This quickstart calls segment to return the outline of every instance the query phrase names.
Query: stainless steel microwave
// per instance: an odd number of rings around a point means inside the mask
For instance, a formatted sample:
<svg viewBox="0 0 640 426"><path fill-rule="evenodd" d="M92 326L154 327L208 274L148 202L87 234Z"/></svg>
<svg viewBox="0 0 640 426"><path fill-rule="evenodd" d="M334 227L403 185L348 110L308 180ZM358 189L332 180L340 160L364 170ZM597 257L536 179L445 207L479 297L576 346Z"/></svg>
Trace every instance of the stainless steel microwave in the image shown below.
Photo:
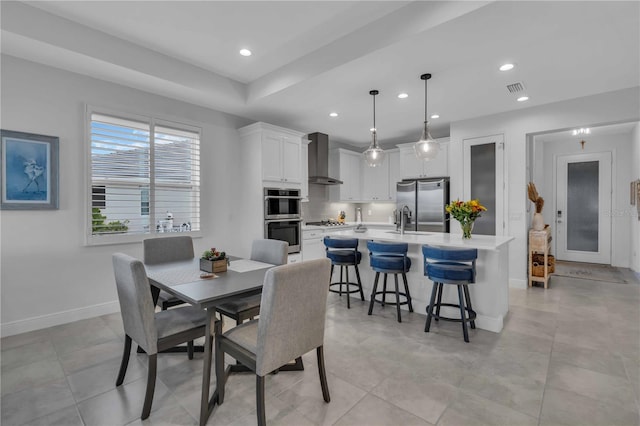
<svg viewBox="0 0 640 426"><path fill-rule="evenodd" d="M265 220L284 219L301 219L301 191L297 189L264 188L264 216Z"/></svg>

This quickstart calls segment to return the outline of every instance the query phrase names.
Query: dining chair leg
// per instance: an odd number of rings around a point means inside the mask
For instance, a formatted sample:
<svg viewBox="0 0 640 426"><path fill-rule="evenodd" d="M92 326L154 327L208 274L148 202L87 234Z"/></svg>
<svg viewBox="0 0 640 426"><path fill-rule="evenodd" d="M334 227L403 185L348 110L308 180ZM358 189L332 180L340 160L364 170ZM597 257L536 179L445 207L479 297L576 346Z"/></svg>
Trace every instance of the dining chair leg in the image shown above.
<svg viewBox="0 0 640 426"><path fill-rule="evenodd" d="M329 390L327 382L325 367L323 350L323 346L319 346L316 350L317 354L317 358L318 368L320 380L323 396L324 401L328 403L330 402L330 397Z"/></svg>
<svg viewBox="0 0 640 426"><path fill-rule="evenodd" d="M194 344L192 339L191 341L187 342L188 358L190 360L192 360L194 355Z"/></svg>
<svg viewBox="0 0 640 426"><path fill-rule="evenodd" d="M221 344L220 342L224 337L217 335L215 339L214 348L214 359L215 365L216 383L216 387L218 394L218 405L222 405L224 401L225 393L225 383L226 381L224 363L224 353L221 348Z"/></svg>
<svg viewBox="0 0 640 426"><path fill-rule="evenodd" d="M430 303L427 307L427 317L424 330L425 332L429 332L430 328L431 320L433 315L433 311L434 305L436 299L436 295L438 287L438 283L434 282L433 281Z"/></svg>
<svg viewBox="0 0 640 426"><path fill-rule="evenodd" d="M145 398L142 411L141 420L146 420L149 416L152 404L155 388L156 375L157 365L157 354L153 354L148 356L148 367L147 386L146 391Z"/></svg>
<svg viewBox="0 0 640 426"><path fill-rule="evenodd" d="M397 316L397 320L400 324L402 322L401 317L400 298L399 289L398 278L398 274L394 274L395 285L396 303Z"/></svg>
<svg viewBox="0 0 640 426"><path fill-rule="evenodd" d="M265 401L265 377L256 375L256 391L257 413L257 418L258 426L266 426Z"/></svg>
<svg viewBox="0 0 640 426"><path fill-rule="evenodd" d="M125 334L125 341L122 359L120 368L116 383L116 386L120 386L123 382L127 369L130 356L132 341L131 337Z"/></svg>
<svg viewBox="0 0 640 426"><path fill-rule="evenodd" d="M372 312L375 300L376 294L379 278L380 273L376 271L373 288L370 300L368 315L372 315Z"/></svg>

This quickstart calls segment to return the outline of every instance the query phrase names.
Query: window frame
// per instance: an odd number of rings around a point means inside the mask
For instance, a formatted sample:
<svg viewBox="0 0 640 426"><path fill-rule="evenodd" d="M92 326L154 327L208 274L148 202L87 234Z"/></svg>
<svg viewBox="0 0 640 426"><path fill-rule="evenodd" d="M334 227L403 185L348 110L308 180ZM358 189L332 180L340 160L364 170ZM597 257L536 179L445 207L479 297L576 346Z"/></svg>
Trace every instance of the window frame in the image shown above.
<svg viewBox="0 0 640 426"><path fill-rule="evenodd" d="M153 142L150 147L150 158L151 166L150 175L149 216L150 230L156 219L153 213L155 205L155 192L151 187L156 187L154 166L155 162L154 136L156 126L197 133L199 137L199 145L198 156L202 165L202 150L203 130L201 125L186 120L146 115L105 107L98 107L87 104L85 110L84 152L83 165L85 179L84 198L84 234L86 246L94 246L118 244L138 243L146 239L186 235L196 238L202 237L203 224L201 220L203 203L201 198L202 192L202 170L200 166L198 190L200 229L178 233L159 233L154 231L146 233L126 234L93 235L92 228L92 195L94 185L103 186L102 182L93 183L92 178L91 135L92 114L99 114L127 120L138 121L149 123ZM128 178L123 185L139 186L139 184ZM158 187L177 186L183 185L162 185Z"/></svg>

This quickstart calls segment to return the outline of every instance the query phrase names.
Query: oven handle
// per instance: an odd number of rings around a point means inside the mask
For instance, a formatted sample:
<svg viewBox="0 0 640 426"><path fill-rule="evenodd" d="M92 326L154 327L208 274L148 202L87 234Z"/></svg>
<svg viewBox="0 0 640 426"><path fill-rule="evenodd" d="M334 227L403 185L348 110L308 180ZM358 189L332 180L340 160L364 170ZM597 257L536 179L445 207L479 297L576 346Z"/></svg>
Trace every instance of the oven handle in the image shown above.
<svg viewBox="0 0 640 426"><path fill-rule="evenodd" d="M302 197L296 196L265 196L265 200L272 199L285 199L298 200L302 200Z"/></svg>
<svg viewBox="0 0 640 426"><path fill-rule="evenodd" d="M266 221L265 219L265 224L283 222L302 222L302 219L267 219Z"/></svg>

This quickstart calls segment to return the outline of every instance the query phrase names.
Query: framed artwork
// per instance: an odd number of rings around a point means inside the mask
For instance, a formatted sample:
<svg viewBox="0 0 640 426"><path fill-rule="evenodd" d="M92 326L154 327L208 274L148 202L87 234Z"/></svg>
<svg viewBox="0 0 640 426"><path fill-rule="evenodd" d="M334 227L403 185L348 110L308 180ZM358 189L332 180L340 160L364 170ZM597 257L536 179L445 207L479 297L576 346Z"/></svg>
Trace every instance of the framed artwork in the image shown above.
<svg viewBox="0 0 640 426"><path fill-rule="evenodd" d="M58 187L59 137L40 135L1 129L0 175L0 188L1 194L0 209L11 210L58 209Z"/></svg>

